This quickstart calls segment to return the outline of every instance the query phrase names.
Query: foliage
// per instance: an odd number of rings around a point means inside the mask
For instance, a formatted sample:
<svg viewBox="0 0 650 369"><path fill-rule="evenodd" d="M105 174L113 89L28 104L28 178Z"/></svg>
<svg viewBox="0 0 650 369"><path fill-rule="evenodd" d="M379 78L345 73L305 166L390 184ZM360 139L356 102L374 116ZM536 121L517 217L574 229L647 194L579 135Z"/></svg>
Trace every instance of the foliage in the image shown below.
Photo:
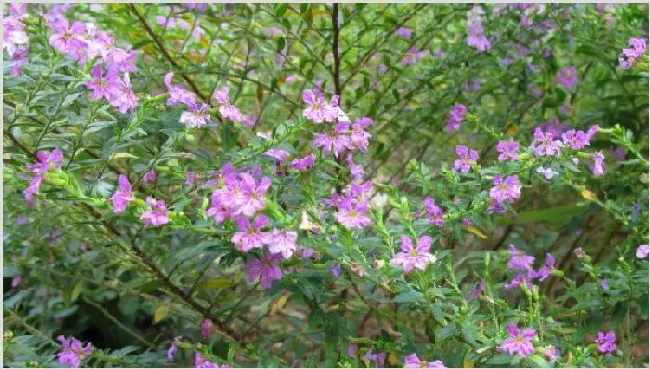
<svg viewBox="0 0 650 369"><path fill-rule="evenodd" d="M8 366L237 367L363 367L416 365L434 367L590 367L637 366L648 362L648 250L648 170L648 9L647 5L487 4L124 4L12 5L5 16L4 125L4 359Z"/></svg>

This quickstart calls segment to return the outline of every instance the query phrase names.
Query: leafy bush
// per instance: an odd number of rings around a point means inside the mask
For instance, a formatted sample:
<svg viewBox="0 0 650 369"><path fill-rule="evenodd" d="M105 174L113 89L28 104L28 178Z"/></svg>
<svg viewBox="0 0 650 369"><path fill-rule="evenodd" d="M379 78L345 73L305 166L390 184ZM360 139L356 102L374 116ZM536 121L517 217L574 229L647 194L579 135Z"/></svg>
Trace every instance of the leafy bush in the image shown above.
<svg viewBox="0 0 650 369"><path fill-rule="evenodd" d="M12 5L4 18L4 359L8 366L391 367L600 367L648 365L648 321L648 6L640 5L484 4L114 4Z"/></svg>

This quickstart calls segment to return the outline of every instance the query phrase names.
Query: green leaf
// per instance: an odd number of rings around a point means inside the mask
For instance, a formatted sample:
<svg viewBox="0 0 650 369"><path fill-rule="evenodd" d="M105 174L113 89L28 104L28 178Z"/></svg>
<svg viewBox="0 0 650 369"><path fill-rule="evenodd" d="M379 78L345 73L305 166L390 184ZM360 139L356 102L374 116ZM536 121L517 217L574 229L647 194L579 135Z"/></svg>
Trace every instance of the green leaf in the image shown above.
<svg viewBox="0 0 650 369"><path fill-rule="evenodd" d="M128 153L114 153L110 156L109 160L120 159L126 158L131 159L138 159L138 157L132 154Z"/></svg>
<svg viewBox="0 0 650 369"><path fill-rule="evenodd" d="M214 279L208 280L202 282L197 285L196 290L217 290L226 289L231 287L235 285L234 281L224 278L218 278Z"/></svg>
<svg viewBox="0 0 650 369"><path fill-rule="evenodd" d="M535 367L544 368L549 367L549 363L543 358L539 355L533 355L526 357L526 362L527 362L532 366L530 367Z"/></svg>
<svg viewBox="0 0 650 369"><path fill-rule="evenodd" d="M435 335L436 339L444 339L453 335L456 331L457 327L455 323L451 323L436 330Z"/></svg>
<svg viewBox="0 0 650 369"><path fill-rule="evenodd" d="M400 294L394 298L393 297L392 302L399 303L422 302L424 301L424 295L420 292L413 290L411 290Z"/></svg>
<svg viewBox="0 0 650 369"><path fill-rule="evenodd" d="M81 292L83 285L82 281L78 281L75 285L71 293L70 300L73 304L77 300Z"/></svg>
<svg viewBox="0 0 650 369"><path fill-rule="evenodd" d="M284 4L280 4L275 6L275 9L274 14L278 17L283 17L287 10L287 6Z"/></svg>
<svg viewBox="0 0 650 369"><path fill-rule="evenodd" d="M506 354L500 354L493 357L486 362L486 364L494 365L498 365L509 364L513 361L513 356Z"/></svg>

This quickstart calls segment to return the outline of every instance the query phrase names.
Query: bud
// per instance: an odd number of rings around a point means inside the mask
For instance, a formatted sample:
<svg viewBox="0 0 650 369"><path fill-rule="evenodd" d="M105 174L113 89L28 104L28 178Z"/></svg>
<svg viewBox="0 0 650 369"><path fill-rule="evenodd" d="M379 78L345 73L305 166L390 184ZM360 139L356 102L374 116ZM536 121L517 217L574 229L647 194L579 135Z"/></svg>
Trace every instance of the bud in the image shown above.
<svg viewBox="0 0 650 369"><path fill-rule="evenodd" d="M484 263L485 267L488 267L490 265L491 257L491 253L487 252L484 255Z"/></svg>
<svg viewBox="0 0 650 369"><path fill-rule="evenodd" d="M62 187L68 184L69 179L66 173L60 170L55 170L44 173L45 182L50 185L57 187Z"/></svg>
<svg viewBox="0 0 650 369"><path fill-rule="evenodd" d="M375 259L373 263L373 268L378 269L382 269L384 267L385 263L385 261L380 259Z"/></svg>
<svg viewBox="0 0 650 369"><path fill-rule="evenodd" d="M10 339L14 337L13 331L9 330L7 331L5 331L3 335L5 340Z"/></svg>
<svg viewBox="0 0 650 369"><path fill-rule="evenodd" d="M184 138L186 142L193 143L197 140L196 139L194 135L190 133L186 133Z"/></svg>
<svg viewBox="0 0 650 369"><path fill-rule="evenodd" d="M552 275L558 277L562 277L564 276L564 272L562 270L554 269L553 268Z"/></svg>
<svg viewBox="0 0 650 369"><path fill-rule="evenodd" d="M533 285L532 294L534 302L535 301L539 301L539 287L537 285Z"/></svg>
<svg viewBox="0 0 650 369"><path fill-rule="evenodd" d="M145 207L146 203L144 200L135 198L137 199L133 200L133 204L137 207Z"/></svg>
<svg viewBox="0 0 650 369"><path fill-rule="evenodd" d="M169 166L156 166L155 169L158 172L169 172L170 170Z"/></svg>

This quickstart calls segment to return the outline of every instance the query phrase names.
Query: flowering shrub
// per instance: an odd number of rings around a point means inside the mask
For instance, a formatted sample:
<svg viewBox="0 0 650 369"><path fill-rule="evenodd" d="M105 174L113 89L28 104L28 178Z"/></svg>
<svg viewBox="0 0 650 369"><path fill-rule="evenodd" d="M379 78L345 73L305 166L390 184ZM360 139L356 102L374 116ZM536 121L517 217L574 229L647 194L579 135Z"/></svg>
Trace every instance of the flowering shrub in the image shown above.
<svg viewBox="0 0 650 369"><path fill-rule="evenodd" d="M195 4L11 4L4 17L4 357L8 366L235 367L594 367L639 366L648 362L648 6L640 5L482 4Z"/></svg>

